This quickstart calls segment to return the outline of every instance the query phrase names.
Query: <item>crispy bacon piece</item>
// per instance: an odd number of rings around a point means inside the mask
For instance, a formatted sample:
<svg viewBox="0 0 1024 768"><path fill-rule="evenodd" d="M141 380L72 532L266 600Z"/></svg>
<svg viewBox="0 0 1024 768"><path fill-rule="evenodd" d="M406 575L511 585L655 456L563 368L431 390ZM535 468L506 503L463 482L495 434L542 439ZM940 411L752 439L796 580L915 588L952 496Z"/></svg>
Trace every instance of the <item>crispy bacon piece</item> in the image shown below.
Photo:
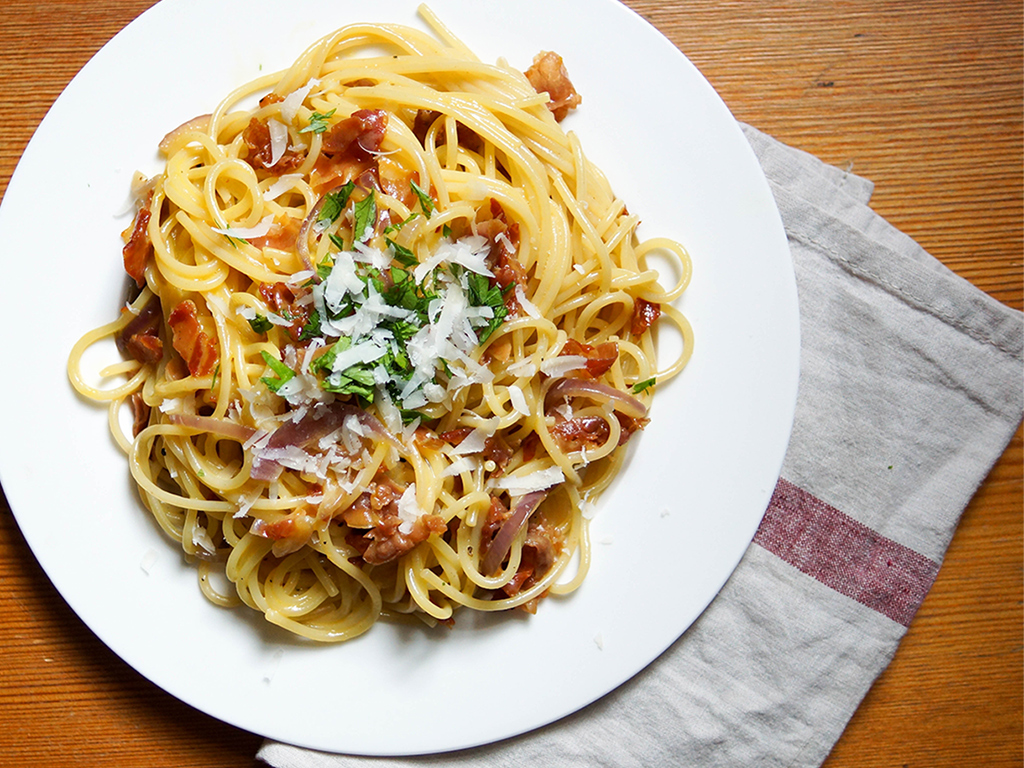
<svg viewBox="0 0 1024 768"><path fill-rule="evenodd" d="M352 529L370 529L363 535L354 530L347 533L346 540L359 551L365 562L372 564L383 564L396 559L435 533L441 534L449 529L442 517L434 514L424 514L402 531L403 521L398 513L398 501L405 490L385 476L370 483L370 487L339 515L340 519Z"/></svg>
<svg viewBox="0 0 1024 768"><path fill-rule="evenodd" d="M582 343L570 338L564 346L561 355L582 356L586 358L586 376L596 379L609 370L618 357L618 348L616 342L605 342L596 346ZM576 373L583 374L581 370Z"/></svg>
<svg viewBox="0 0 1024 768"><path fill-rule="evenodd" d="M541 445L541 440L539 435L535 432L530 432L523 440L520 446L523 452L523 461L526 462L532 461L535 457L538 449Z"/></svg>
<svg viewBox="0 0 1024 768"><path fill-rule="evenodd" d="M379 150L387 130L387 113L382 110L364 110L354 111L350 116L339 121L322 134L321 152L331 156L347 154L357 159L367 160L373 158Z"/></svg>
<svg viewBox="0 0 1024 768"><path fill-rule="evenodd" d="M154 364L160 361L163 355L163 344L158 334L161 320L160 301L154 297L143 308L121 331L115 338L115 343L122 354L127 355L144 364Z"/></svg>
<svg viewBox="0 0 1024 768"><path fill-rule="evenodd" d="M518 317L522 312L513 285L525 286L528 278L526 271L517 257L520 238L519 222L508 222L506 213L499 202L492 199L488 210L482 212L485 216L489 211L490 217L476 222L476 234L487 238L491 245L491 268L494 275L492 282L501 287L505 293L505 304L509 317Z"/></svg>
<svg viewBox="0 0 1024 768"><path fill-rule="evenodd" d="M488 550L495 536L507 519L511 516L511 512L498 497L491 496L490 507L482 528L479 545L480 549L479 555L481 563L485 558Z"/></svg>
<svg viewBox="0 0 1024 768"><path fill-rule="evenodd" d="M473 427L460 427L455 429L447 431L438 435L441 440L448 443L453 446L457 446L473 431Z"/></svg>
<svg viewBox="0 0 1024 768"><path fill-rule="evenodd" d="M283 221L275 219L266 235L249 239L248 242L254 246L261 249L268 247L288 251L295 250L299 231L302 225L302 220L294 217L286 216Z"/></svg>
<svg viewBox="0 0 1024 768"><path fill-rule="evenodd" d="M273 151L270 131L267 122L252 117L248 126L243 130L242 139L248 150L246 160L255 170L268 169L279 175L291 172L300 166L305 159L303 155L289 148L285 150L277 162L272 164L273 158Z"/></svg>
<svg viewBox="0 0 1024 768"><path fill-rule="evenodd" d="M126 346L131 356L144 364L154 364L160 361L163 355L163 343L154 330L135 334L127 340Z"/></svg>
<svg viewBox="0 0 1024 768"><path fill-rule="evenodd" d="M218 361L218 353L215 343L205 331L198 317L196 305L190 300L183 300L172 311L167 320L172 332L172 345L185 361L192 376L205 376L212 373Z"/></svg>
<svg viewBox="0 0 1024 768"><path fill-rule="evenodd" d="M297 296L287 284L278 282L273 284L265 283L259 285L258 292L273 313L290 320L289 331L296 341L309 320L312 305L297 303Z"/></svg>
<svg viewBox="0 0 1024 768"><path fill-rule="evenodd" d="M148 227L151 217L150 205L152 192L138 211L132 225L121 233L126 240L122 250L125 272L136 281L137 286L141 288L145 283L144 270L149 257L153 250L152 243L148 233Z"/></svg>
<svg viewBox="0 0 1024 768"><path fill-rule="evenodd" d="M442 442L439 436L431 430L421 426L414 431L414 440L417 446L430 450L439 450L442 446Z"/></svg>
<svg viewBox="0 0 1024 768"><path fill-rule="evenodd" d="M322 134L321 153L311 174L310 185L319 194L353 180L365 188L379 188L377 154L387 130L387 113L381 110L357 110L347 117L334 124Z"/></svg>
<svg viewBox="0 0 1024 768"><path fill-rule="evenodd" d="M640 337L649 328L654 324L660 316L661 312L661 308L659 304L647 301L641 297L635 300L631 324L631 333L636 338Z"/></svg>
<svg viewBox="0 0 1024 768"><path fill-rule="evenodd" d="M398 516L397 502L404 490L388 478L382 476L380 480L371 481L369 487L347 508L340 514L340 518L351 528L366 529L381 525L385 518Z"/></svg>
<svg viewBox="0 0 1024 768"><path fill-rule="evenodd" d="M556 422L550 429L551 434L564 450L579 450L586 447L603 446L607 441L610 434L610 429L607 422L599 416L586 416L561 420Z"/></svg>
<svg viewBox="0 0 1024 768"><path fill-rule="evenodd" d="M504 469L510 462L514 454L510 447L501 436L496 434L486 439L485 442L484 454L485 458L495 463L496 469L489 475L493 478L496 478L503 474Z"/></svg>
<svg viewBox="0 0 1024 768"><path fill-rule="evenodd" d="M402 521L398 516L388 516L363 538L370 538L370 544L362 554L364 560L370 564L382 564L395 560L435 533L442 534L447 531L447 526L441 516L434 514L424 514L411 524L411 530L407 532L401 531Z"/></svg>
<svg viewBox="0 0 1024 768"><path fill-rule="evenodd" d="M538 93L547 92L549 96L548 108L559 122L565 118L569 111L575 108L583 101L570 80L561 56L553 52L543 51L534 57L533 64L524 74Z"/></svg>

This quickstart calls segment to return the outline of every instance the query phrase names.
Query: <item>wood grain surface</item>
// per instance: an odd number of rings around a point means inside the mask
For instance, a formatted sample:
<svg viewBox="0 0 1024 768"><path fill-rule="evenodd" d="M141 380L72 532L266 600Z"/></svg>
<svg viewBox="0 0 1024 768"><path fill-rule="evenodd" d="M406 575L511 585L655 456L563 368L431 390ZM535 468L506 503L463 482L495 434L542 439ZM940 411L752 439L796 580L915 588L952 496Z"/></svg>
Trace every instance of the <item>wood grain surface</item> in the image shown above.
<svg viewBox="0 0 1024 768"><path fill-rule="evenodd" d="M1022 33L1024 13L1020 2L979 1L799 0L695 0L691 2L627 2L674 42L706 76L737 117L790 144L875 181L874 209L953 270L995 298L1015 308L1024 309L1022 269L1024 205L1022 201ZM930 768L1022 766L1024 619L1022 579L1024 501L1021 430L967 508L938 578L889 668L876 682L827 761L827 768ZM0 766L162 766L218 768L254 765L260 738L200 714L155 687L114 656L73 614L38 566L4 500L0 521ZM153 3L146 0L69 1L5 0L0 8L0 195L34 130L55 98L99 47ZM1 263L18 255L0 251Z"/></svg>

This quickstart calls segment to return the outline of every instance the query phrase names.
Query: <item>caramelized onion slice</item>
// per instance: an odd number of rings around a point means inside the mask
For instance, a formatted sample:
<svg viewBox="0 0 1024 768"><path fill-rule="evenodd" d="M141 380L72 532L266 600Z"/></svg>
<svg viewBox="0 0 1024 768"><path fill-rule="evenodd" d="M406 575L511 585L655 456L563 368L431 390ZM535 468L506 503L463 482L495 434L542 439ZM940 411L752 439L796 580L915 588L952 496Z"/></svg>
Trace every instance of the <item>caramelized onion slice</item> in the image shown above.
<svg viewBox="0 0 1024 768"><path fill-rule="evenodd" d="M481 573L486 576L493 574L498 568L507 554L515 537L524 526L533 512L548 495L548 491L535 491L522 496L514 506L511 516L503 522L501 527L491 542L480 566Z"/></svg>

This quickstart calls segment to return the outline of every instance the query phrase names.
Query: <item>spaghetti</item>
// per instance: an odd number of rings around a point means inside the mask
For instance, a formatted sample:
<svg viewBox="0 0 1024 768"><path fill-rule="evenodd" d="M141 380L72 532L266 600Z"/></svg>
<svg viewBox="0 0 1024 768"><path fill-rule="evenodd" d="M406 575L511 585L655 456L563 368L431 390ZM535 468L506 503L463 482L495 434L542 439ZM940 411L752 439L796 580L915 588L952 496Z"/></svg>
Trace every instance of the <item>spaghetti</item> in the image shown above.
<svg viewBox="0 0 1024 768"><path fill-rule="evenodd" d="M382 616L414 615L430 623L451 623L456 610L534 609L544 595L569 593L581 584L591 562L585 510L621 468L627 439L645 425L654 389L683 370L692 349L690 326L673 304L689 283L689 257L678 243L665 239L637 240L637 222L559 120L580 101L556 54L540 54L526 73L481 62L424 8L432 34L396 25L353 24L318 41L284 72L262 77L231 93L215 110L172 131L160 145L167 164L159 176L137 180L138 213L125 234L124 265L138 289L117 320L85 335L72 350L68 374L82 395L109 403L111 429L124 450L143 501L163 530L197 561L202 592L219 606L243 603L291 632L320 641L341 641L363 634ZM115 340L126 361L100 373L125 382L105 389L86 380L81 355L104 338ZM683 336L682 353L659 368L653 327L668 322ZM673 261L679 280L666 290L647 260L654 252ZM135 419L129 436L120 419L128 406Z"/></svg>

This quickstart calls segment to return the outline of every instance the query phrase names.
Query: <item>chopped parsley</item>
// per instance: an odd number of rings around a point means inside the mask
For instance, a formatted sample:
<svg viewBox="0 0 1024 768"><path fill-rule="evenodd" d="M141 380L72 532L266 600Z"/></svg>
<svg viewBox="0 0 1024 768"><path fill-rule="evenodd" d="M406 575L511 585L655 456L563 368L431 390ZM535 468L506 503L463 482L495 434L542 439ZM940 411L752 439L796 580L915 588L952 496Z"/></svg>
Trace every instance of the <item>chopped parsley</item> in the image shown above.
<svg viewBox="0 0 1024 768"><path fill-rule="evenodd" d="M507 316L503 290L484 274L486 251L472 251L468 243L447 241L440 246L451 254L436 253L431 260L437 265L424 274L411 251L390 241L382 256L392 256L391 266L381 270L364 250L333 252L332 262L319 265L320 281L312 286L313 302L309 316L299 335L299 341L318 341L325 348L301 371L294 371L267 353L261 353L275 375L261 379L274 393L300 372L307 377L300 388L314 385L327 392L357 397L366 404L374 401L382 389L409 421L422 416L417 410L472 382L488 380L489 371L473 359L473 351L499 328ZM365 203L365 217L368 222L372 203ZM291 387L287 397L297 396Z"/></svg>
<svg viewBox="0 0 1024 768"><path fill-rule="evenodd" d="M479 332L480 343L485 342L502 323L507 315L507 311L502 290L497 284L491 285L488 278L480 274L469 272L467 276L470 302L473 306L485 306L491 308L493 315L485 328Z"/></svg>
<svg viewBox="0 0 1024 768"><path fill-rule="evenodd" d="M387 245L392 249L394 260L399 262L403 267L414 267L418 262L414 253L409 249L397 243L390 238L385 238Z"/></svg>
<svg viewBox="0 0 1024 768"><path fill-rule="evenodd" d="M340 216L344 209L355 187L354 182L350 181L337 190L328 194L324 197L320 212L316 223L329 225L334 223Z"/></svg>
<svg viewBox="0 0 1024 768"><path fill-rule="evenodd" d="M276 393L287 382L295 377L295 372L286 365L269 354L265 351L261 350L261 355L267 364L276 375L276 378L266 377L261 377L261 381L272 391Z"/></svg>
<svg viewBox="0 0 1024 768"><path fill-rule="evenodd" d="M384 231L385 235L391 234L400 230L409 223L418 217L418 213L413 212L402 221L389 225Z"/></svg>
<svg viewBox="0 0 1024 768"><path fill-rule="evenodd" d="M258 314L250 319L248 321L253 331L260 334L264 334L270 330L273 326L272 322L266 317Z"/></svg>
<svg viewBox="0 0 1024 768"><path fill-rule="evenodd" d="M314 111L310 117L309 125L299 131L302 133L311 132L315 134L322 134L327 130L328 126L327 120L335 114L336 109L333 109L326 113L322 113Z"/></svg>
<svg viewBox="0 0 1024 768"><path fill-rule="evenodd" d="M410 181L412 190L416 195L419 201L424 214L429 218L435 209L434 201L430 196L428 192L423 189L414 181Z"/></svg>
<svg viewBox="0 0 1024 768"><path fill-rule="evenodd" d="M372 235L377 213L374 193L372 189L367 196L355 203L353 213L354 218L353 231L353 236L356 242L366 242Z"/></svg>
<svg viewBox="0 0 1024 768"><path fill-rule="evenodd" d="M651 387L656 383L656 379L652 377L652 378L637 383L633 385L632 390L633 393L640 393L646 390Z"/></svg>
<svg viewBox="0 0 1024 768"><path fill-rule="evenodd" d="M270 390L294 402L304 398L319 399L315 390L355 397L367 405L384 393L408 422L423 417L422 407L442 402L463 387L491 380L491 372L476 360L476 350L499 329L507 317L506 290L495 283L487 262L488 249L475 239L453 241L450 227L443 227L444 238L421 264L413 250L390 237L416 218L433 214L437 205L426 190L409 181L421 209L384 229L382 243L374 237L379 211L375 191L361 192L352 181L323 197L315 228L326 235L333 247L314 268L317 275L307 284L313 299L296 341L314 343L318 349L312 359L299 350L288 361L307 360L295 370L266 352L261 353L273 374L260 379ZM345 216L352 225L335 232L323 232ZM283 385L297 376L299 380L281 392Z"/></svg>
<svg viewBox="0 0 1024 768"><path fill-rule="evenodd" d="M310 340L321 335L321 326L319 313L314 309L311 313L307 322L303 327L298 337L300 341Z"/></svg>

